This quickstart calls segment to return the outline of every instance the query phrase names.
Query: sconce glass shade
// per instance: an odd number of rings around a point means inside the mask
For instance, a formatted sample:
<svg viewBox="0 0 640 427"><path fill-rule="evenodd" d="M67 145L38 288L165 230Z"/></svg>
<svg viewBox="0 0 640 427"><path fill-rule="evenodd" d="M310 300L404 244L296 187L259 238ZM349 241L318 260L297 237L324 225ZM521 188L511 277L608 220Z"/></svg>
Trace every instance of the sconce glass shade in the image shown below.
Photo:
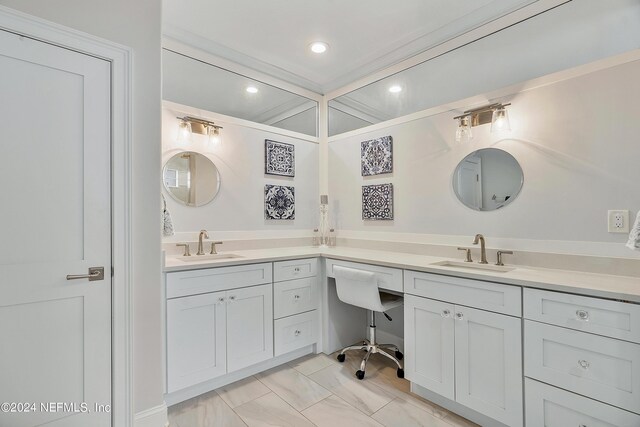
<svg viewBox="0 0 640 427"><path fill-rule="evenodd" d="M219 128L218 128L214 126L209 126L207 131L208 135L209 144L213 147L217 147L221 145L222 140L220 135Z"/></svg>
<svg viewBox="0 0 640 427"><path fill-rule="evenodd" d="M491 132L493 133L503 131L511 131L509 118L507 110L503 107L494 110L492 116Z"/></svg>
<svg viewBox="0 0 640 427"><path fill-rule="evenodd" d="M185 120L182 120L179 125L178 135L177 140L180 143L186 143L191 142L192 138L192 130L191 123Z"/></svg>
<svg viewBox="0 0 640 427"><path fill-rule="evenodd" d="M470 118L467 116L463 117L458 117L458 126L456 130L456 134L455 138L456 142L461 142L472 139L473 137L470 124Z"/></svg>

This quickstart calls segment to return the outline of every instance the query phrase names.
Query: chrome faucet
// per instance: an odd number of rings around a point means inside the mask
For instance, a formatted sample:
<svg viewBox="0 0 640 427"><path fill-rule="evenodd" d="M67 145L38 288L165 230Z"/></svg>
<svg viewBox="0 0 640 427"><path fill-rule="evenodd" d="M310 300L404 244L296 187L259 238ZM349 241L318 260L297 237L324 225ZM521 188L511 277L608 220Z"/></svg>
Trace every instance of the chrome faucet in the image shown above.
<svg viewBox="0 0 640 427"><path fill-rule="evenodd" d="M198 249L196 255L203 255L205 254L203 248L203 238L208 239L209 239L209 237L207 231L203 229L204 230L201 230L199 234Z"/></svg>
<svg viewBox="0 0 640 427"><path fill-rule="evenodd" d="M477 234L474 239L473 244L476 245L480 242L481 248L481 260L477 263L484 264L488 264L488 262L486 256L485 237L481 234Z"/></svg>

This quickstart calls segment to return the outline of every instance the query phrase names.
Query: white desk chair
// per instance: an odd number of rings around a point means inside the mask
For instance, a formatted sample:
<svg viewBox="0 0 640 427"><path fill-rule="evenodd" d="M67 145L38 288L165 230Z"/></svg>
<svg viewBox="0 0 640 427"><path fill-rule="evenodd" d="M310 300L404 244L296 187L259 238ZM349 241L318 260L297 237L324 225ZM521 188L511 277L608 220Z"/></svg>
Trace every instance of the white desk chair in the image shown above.
<svg viewBox="0 0 640 427"><path fill-rule="evenodd" d="M366 364L371 354L379 353L394 361L398 365L397 374L399 378L404 378L404 372L399 361L404 357L398 347L392 344L377 344L376 335L375 312L382 312L390 321L391 319L385 312L403 304L403 297L381 292L378 287L377 275L375 273L338 266L334 266L334 273L338 298L345 303L370 310L371 316L371 321L369 329L369 339L364 341L361 345L350 346L343 349L337 357L339 362L345 362L345 352L352 350L366 350L367 352L361 363L360 368L356 373L356 377L360 380L364 379ZM391 349L395 351L395 357L387 352L382 349Z"/></svg>

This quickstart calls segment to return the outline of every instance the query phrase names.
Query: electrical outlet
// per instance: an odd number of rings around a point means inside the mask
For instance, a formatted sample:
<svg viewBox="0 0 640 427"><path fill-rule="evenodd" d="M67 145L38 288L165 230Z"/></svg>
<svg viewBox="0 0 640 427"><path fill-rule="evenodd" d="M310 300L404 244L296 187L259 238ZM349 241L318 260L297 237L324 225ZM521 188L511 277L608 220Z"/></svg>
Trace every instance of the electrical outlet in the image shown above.
<svg viewBox="0 0 640 427"><path fill-rule="evenodd" d="M629 233L629 210L608 210L608 232L613 233Z"/></svg>

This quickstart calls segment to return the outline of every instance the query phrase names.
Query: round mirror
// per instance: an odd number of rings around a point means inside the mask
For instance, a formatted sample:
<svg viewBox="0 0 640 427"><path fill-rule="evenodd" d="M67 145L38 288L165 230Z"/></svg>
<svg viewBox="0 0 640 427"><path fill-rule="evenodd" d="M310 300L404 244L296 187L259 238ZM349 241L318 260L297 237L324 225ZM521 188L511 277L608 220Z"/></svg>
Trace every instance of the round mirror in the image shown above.
<svg viewBox="0 0 640 427"><path fill-rule="evenodd" d="M184 205L195 207L202 206L212 201L218 192L220 187L220 176L218 170L215 165L210 159L203 155L195 152L180 152L169 159L164 166L163 171L163 183L165 188L172 198Z"/></svg>
<svg viewBox="0 0 640 427"><path fill-rule="evenodd" d="M491 211L502 208L510 203L517 197L521 190L524 178L522 169L518 162L512 155L505 151L493 148L485 148L471 153L458 164L453 176L453 186L455 194L462 203L472 209L480 211Z"/></svg>

